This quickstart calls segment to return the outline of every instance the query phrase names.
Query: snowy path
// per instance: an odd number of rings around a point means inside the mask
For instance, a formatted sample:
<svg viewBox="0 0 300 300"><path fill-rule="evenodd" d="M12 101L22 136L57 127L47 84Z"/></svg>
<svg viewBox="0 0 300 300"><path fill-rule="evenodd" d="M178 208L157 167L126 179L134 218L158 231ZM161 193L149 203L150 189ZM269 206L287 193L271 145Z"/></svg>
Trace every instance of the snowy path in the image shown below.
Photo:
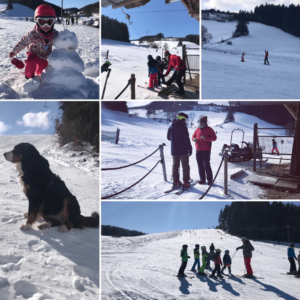
<svg viewBox="0 0 300 300"><path fill-rule="evenodd" d="M224 251L228 249L232 258L236 248L241 245L240 239L217 230L210 230L190 230L151 234L137 237L128 237L114 238L106 236L101 236L101 268L102 300L116 299L137 300L150 300L163 299L172 300L179 299L200 300L247 299L251 300L262 299L272 300L276 299L295 300L299 298L299 280L293 277L279 274L289 270L289 263L286 257L286 246L277 246L272 243L252 242L255 249L252 260L252 267L255 275L264 278L255 280L239 278L230 278L226 276L224 280L213 280L207 277L181 278L175 278L181 263L180 256L180 250L183 244L189 244L188 252L191 257L188 263L185 273L190 276L194 275L190 270L194 261L193 256L194 244L204 245L208 248L211 243L222 250L221 257L223 257ZM244 266L242 254L242 250L238 250L232 262L232 273L238 275L244 275ZM212 261L211 266L215 266Z"/></svg>
<svg viewBox="0 0 300 300"><path fill-rule="evenodd" d="M98 176L90 176L90 174L70 165L68 167L64 166L45 154L53 140L53 135L43 136L1 136L0 151L0 220L3 229L0 235L0 300L21 299L30 299L34 300L45 299L74 299L78 300L89 299L99 299L99 229L71 230L64 234L59 232L55 227L42 231L38 230L36 225L29 231L22 231L18 228L25 222L23 214L28 208L28 200L20 190L18 184L18 175L13 165L4 159L3 153L13 149L14 145L23 142L29 142L35 145L40 152L49 160L51 170L62 178L70 190L77 198L81 207L82 215L89 215L94 211L99 211L99 187Z"/></svg>

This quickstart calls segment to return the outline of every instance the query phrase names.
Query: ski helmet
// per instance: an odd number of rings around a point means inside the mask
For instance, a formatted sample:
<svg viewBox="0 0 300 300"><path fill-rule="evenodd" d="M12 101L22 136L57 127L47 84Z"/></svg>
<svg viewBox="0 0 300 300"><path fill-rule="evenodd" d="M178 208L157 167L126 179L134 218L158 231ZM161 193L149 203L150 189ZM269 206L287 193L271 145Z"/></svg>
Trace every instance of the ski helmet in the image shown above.
<svg viewBox="0 0 300 300"><path fill-rule="evenodd" d="M156 56L156 60L161 60L161 57L160 56Z"/></svg>
<svg viewBox="0 0 300 300"><path fill-rule="evenodd" d="M229 253L229 250L225 250L225 253Z"/></svg>
<svg viewBox="0 0 300 300"><path fill-rule="evenodd" d="M147 56L148 60L153 60L153 59L152 55L149 55Z"/></svg>
<svg viewBox="0 0 300 300"><path fill-rule="evenodd" d="M164 56L167 57L171 54L170 53L167 49L164 53Z"/></svg>
<svg viewBox="0 0 300 300"><path fill-rule="evenodd" d="M35 20L38 17L52 17L56 18L56 14L54 9L49 5L45 4L38 6L35 11L34 18Z"/></svg>
<svg viewBox="0 0 300 300"><path fill-rule="evenodd" d="M198 244L196 244L195 247L198 248L201 246Z"/></svg>
<svg viewBox="0 0 300 300"><path fill-rule="evenodd" d="M221 250L220 249L216 249L216 253L217 252L221 253Z"/></svg>
<svg viewBox="0 0 300 300"><path fill-rule="evenodd" d="M242 237L241 240L244 241L248 240L247 237Z"/></svg>
<svg viewBox="0 0 300 300"><path fill-rule="evenodd" d="M187 250L188 246L189 245L183 245L182 248L186 250Z"/></svg>
<svg viewBox="0 0 300 300"><path fill-rule="evenodd" d="M295 245L296 244L292 243L291 242L290 247L295 247Z"/></svg>
<svg viewBox="0 0 300 300"><path fill-rule="evenodd" d="M201 248L202 250L206 250L206 246L202 246Z"/></svg>

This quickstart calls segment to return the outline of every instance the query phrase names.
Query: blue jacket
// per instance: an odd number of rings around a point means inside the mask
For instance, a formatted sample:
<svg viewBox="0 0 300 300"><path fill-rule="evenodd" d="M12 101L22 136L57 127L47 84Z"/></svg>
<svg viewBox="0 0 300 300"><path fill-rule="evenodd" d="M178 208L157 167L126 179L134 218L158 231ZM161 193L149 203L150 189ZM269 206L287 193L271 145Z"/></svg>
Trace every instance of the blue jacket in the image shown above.
<svg viewBox="0 0 300 300"><path fill-rule="evenodd" d="M296 258L294 249L290 247L287 249L287 253L288 257L295 258Z"/></svg>
<svg viewBox="0 0 300 300"><path fill-rule="evenodd" d="M158 73L157 62L156 60L152 59L148 61L148 68L149 74L154 74Z"/></svg>
<svg viewBox="0 0 300 300"><path fill-rule="evenodd" d="M273 143L273 148L277 148L277 142L275 141L271 142Z"/></svg>
<svg viewBox="0 0 300 300"><path fill-rule="evenodd" d="M229 254L224 254L223 259L223 264L226 265L231 265L231 258Z"/></svg>
<svg viewBox="0 0 300 300"><path fill-rule="evenodd" d="M167 139L172 142L171 143L171 155L174 156L180 156L188 154L192 154L192 148L189 136L188 130L185 124L185 120L181 120L175 119L170 127L169 127L167 135Z"/></svg>

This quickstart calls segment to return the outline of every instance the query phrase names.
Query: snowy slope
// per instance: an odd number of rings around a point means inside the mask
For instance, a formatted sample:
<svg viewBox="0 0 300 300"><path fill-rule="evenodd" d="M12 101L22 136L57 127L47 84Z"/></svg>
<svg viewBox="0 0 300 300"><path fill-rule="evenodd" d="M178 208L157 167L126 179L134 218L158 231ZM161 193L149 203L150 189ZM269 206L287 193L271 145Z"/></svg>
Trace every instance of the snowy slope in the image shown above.
<svg viewBox="0 0 300 300"><path fill-rule="evenodd" d="M101 141L101 168L119 167L133 163L142 159L152 153L160 144L165 143L164 151L168 183L163 182L162 168L160 164L155 168L153 172L140 183L122 194L114 198L141 199L157 199L161 200L172 199L198 199L207 190L207 185L203 186L197 185L188 192L178 196L173 193L165 194L163 192L171 187L172 156L170 154L170 143L167 139L167 132L169 125L165 121L161 122L145 118L146 110L130 110L130 113L138 112L139 116L128 117L126 113L110 111L102 108L102 125L101 130L108 131L116 131L117 127L121 130L119 143L118 145L105 141ZM231 130L239 128L245 131L245 142L253 142L253 124L258 122L258 128L280 127L261 120L256 117L240 113L235 113L235 122L223 124L227 113L207 112L195 111L196 116L194 122L202 115L208 116L209 125L217 132L217 140L212 143L211 162L213 174L217 172L222 158L219 154L224 144L230 144ZM148 159L134 166L116 171L101 171L102 186L101 193L102 197L116 193L132 185L149 172L160 158L159 151ZM235 180L229 180L229 196L224 195L223 188L224 171L222 166L214 185L205 198L206 200L227 199L256 199L263 196L263 191L257 186L245 182L242 178ZM190 159L191 178L195 180L199 179L198 170L195 153L195 146L192 142L193 153ZM252 166L252 161L239 164L228 164L229 175L247 166ZM232 142L241 145L242 132L238 131L234 134ZM261 134L272 135L285 134L281 131L260 130ZM190 138L195 130L194 126L189 129ZM161 113L155 117L159 118L166 118L165 114ZM248 175L253 173L247 170ZM184 113L190 114L191 110Z"/></svg>
<svg viewBox="0 0 300 300"><path fill-rule="evenodd" d="M213 38L210 43L204 46L202 52L202 98L207 99L299 99L300 88L298 83L300 79L300 75L298 65L300 61L300 55L298 50L300 46L300 42L299 38L293 36L277 28L253 22L248 25L250 34L247 36L231 39L231 36L235 29L236 22L230 22L222 23L214 21L204 20L201 23L208 28L208 32L212 34ZM264 57L266 48L269 52L269 58L270 66L264 64ZM219 43L222 40L230 39L233 44ZM245 55L245 63L241 63L241 55L244 51Z"/></svg>
<svg viewBox="0 0 300 300"><path fill-rule="evenodd" d="M94 174L91 162L86 162L92 167L85 170L83 162L79 167L79 158L69 159L70 152L65 153L63 149L56 148L54 142L54 136L48 135L39 135L33 136L27 135L25 136L0 136L0 219L2 226L2 231L0 235L0 300L23 299L39 300L46 299L74 299L78 300L99 299L99 229L90 228L82 230L73 229L66 233L60 233L56 227L41 231L37 229L36 223L30 231L22 231L18 228L25 222L23 214L28 208L28 200L18 187L18 174L13 164L6 161L2 153L12 150L15 145L21 142L31 142L49 162L51 170L60 176L70 190L78 199L82 214L88 216L94 211L99 211L99 177Z"/></svg>
<svg viewBox="0 0 300 300"><path fill-rule="evenodd" d="M163 57L163 50L159 48L156 53L156 49L140 47L136 45L128 43L105 39L101 39L101 50L103 55L101 55L101 64L106 61L106 51L109 50L109 56L108 60L112 63L110 76L107 82L104 99L114 99L124 88L127 84L131 74L135 74L136 82L136 99L152 99L159 98L156 93L142 89L137 87L137 85L146 86L145 82L149 83L148 76L147 56L151 54L154 58L157 56ZM130 87L129 86L119 99L131 99L131 94ZM169 49L171 54L175 54L181 57L182 51L182 47L173 48ZM102 85L101 86L101 96L102 93L107 74L105 71L101 76ZM197 50L188 50L188 54L199 54L199 49ZM169 78L173 74L173 70L171 73L167 78Z"/></svg>
<svg viewBox="0 0 300 300"><path fill-rule="evenodd" d="M1 11L5 10L5 13L0 13L0 18L7 18L12 19L18 20L16 19L24 20L25 17L31 18L34 17L34 10L26 6L19 4L13 3L13 9L11 10L7 10L6 11L7 4L0 4L0 11Z"/></svg>
<svg viewBox="0 0 300 300"><path fill-rule="evenodd" d="M195 275L190 270L194 261L193 256L193 251L195 244L205 245L208 249L211 243L222 250L221 256L222 258L225 250L229 250L232 258L238 246L242 244L239 238L226 234L221 231L213 229L205 230L189 230L159 233L152 234L136 237L128 237L114 238L106 236L101 236L101 270L102 300L117 299L140 300L154 300L158 299L175 300L183 299L196 300L247 299L251 300L264 299L273 300L277 299L294 300L299 299L299 279L286 275L279 274L289 272L289 263L287 259L287 246L281 246L268 243L251 241L255 249L251 262L254 274L262 278L253 280L225 276L224 280L213 280L207 277L181 278L176 278L181 263L180 251L183 244L187 244L190 257L185 273L190 276ZM232 274L244 275L244 263L241 249L234 256L232 263ZM229 274L227 269L224 274ZM212 268L215 263L211 262Z"/></svg>

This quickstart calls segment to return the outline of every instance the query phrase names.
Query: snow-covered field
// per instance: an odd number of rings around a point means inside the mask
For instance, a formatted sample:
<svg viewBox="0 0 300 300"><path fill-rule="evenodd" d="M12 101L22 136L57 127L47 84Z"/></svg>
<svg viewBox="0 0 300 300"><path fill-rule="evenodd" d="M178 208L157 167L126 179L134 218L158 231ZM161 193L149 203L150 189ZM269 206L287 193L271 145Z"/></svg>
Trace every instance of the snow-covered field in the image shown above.
<svg viewBox="0 0 300 300"><path fill-rule="evenodd" d="M299 299L299 280L292 276L279 274L289 272L289 262L287 258L287 246L277 245L270 243L251 241L255 249L251 263L254 274L259 279L248 279L224 276L223 280L219 279L215 280L208 277L198 276L191 278L176 278L181 262L180 251L183 244L187 244L190 257L185 273L190 276L195 275L190 270L194 261L193 256L193 251L195 244L205 245L208 249L211 243L222 250L221 259L225 250L229 250L232 258L236 250L242 243L239 238L226 234L220 230L210 229L204 230L189 230L158 233L135 237L126 237L116 238L105 236L101 236L101 272L102 300L118 299L139 300L155 300L160 299L173 300L177 299L200 300L247 299L251 300L264 299L273 300L277 299L294 300ZM238 250L232 261L232 274L239 275L244 275L244 262L242 254L242 250ZM199 212L201 212L201 203L199 203ZM227 269L224 274L229 274ZM215 264L211 262L211 268Z"/></svg>
<svg viewBox="0 0 300 300"><path fill-rule="evenodd" d="M2 226L2 231L0 235L0 300L18 299L43 300L48 299L63 300L67 299L78 300L99 299L99 229L88 228L83 230L72 229L66 233L60 233L56 227L44 230L38 230L36 223L30 231L22 231L18 228L25 222L23 215L28 209L28 200L18 186L18 174L13 164L7 162L4 158L3 153L12 150L15 145L21 142L28 142L34 145L45 158L49 160L51 170L60 176L70 190L77 198L83 215L90 216L93 211L99 211L99 180L97 163L86 154L82 156L78 153L67 152L63 149L55 146L53 135L27 135L25 136L0 136L0 219ZM88 162L81 161L84 156Z"/></svg>
<svg viewBox="0 0 300 300"><path fill-rule="evenodd" d="M134 116L129 119L128 114L120 112L114 112L103 108L101 118L102 124L101 130L108 131L116 131L117 126L120 130L120 139L118 145L105 141L101 141L101 168L119 167L133 163L142 159L152 153L160 144L165 143L164 151L168 183L163 181L162 168L160 164L140 183L127 191L114 197L120 199L156 199L160 200L179 199L198 199L207 189L207 185L203 186L197 185L191 188L189 192L185 192L180 197L174 193L164 194L164 191L171 188L172 157L170 153L170 143L167 139L168 124L164 120L161 124L158 118L166 118L165 113L156 114L157 121L145 118L146 110L137 109L130 110L129 114L138 113L140 117ZM224 144L229 144L232 130L238 128L244 130L246 142L253 142L253 124L258 123L259 128L276 128L280 127L261 120L256 117L241 113L235 113L235 122L224 124L227 112L195 111L196 116L194 122L202 115L207 115L209 124L217 134L217 140L212 143L211 160L212 171L215 175L222 159L219 155ZM134 184L151 170L160 158L159 152L137 165L119 170L101 172L101 193L102 197L116 193ZM245 181L243 176L235 180L228 181L229 196L224 195L224 168L222 167L214 184L204 200L239 199L257 199L258 196L263 197L264 193L261 188ZM193 153L190 159L190 177L195 180L199 179L194 143L192 141ZM229 175L243 168L252 166L252 161L236 164L228 163ZM273 135L284 134L282 130L260 130L260 135ZM242 133L235 131L232 142L241 145ZM190 138L196 129L188 127ZM190 114L191 110L183 112ZM252 171L246 170L247 175ZM182 174L180 170L180 176L182 181Z"/></svg>
<svg viewBox="0 0 300 300"><path fill-rule="evenodd" d="M52 87L46 93L44 85L50 82L48 79L43 82L43 77L44 71L42 75L42 82L39 88L31 93L23 93L22 88L26 81L24 73L24 68L20 70L11 64L11 60L8 55L21 38L34 28L35 23L25 21L25 16L32 17L35 12L20 4L13 4L14 10L8 11L4 14L0 12L0 38L3 41L0 46L0 99L10 99L14 98L29 99L76 99L80 98L84 99L87 92L89 99L99 99L99 86L100 82L99 69L99 29L80 25L68 26L67 29L76 34L78 41L78 47L76 51L84 63L84 70L80 77L82 82L86 82L85 91L84 96L79 93L74 93L74 87L79 85L75 82L70 85L70 91L58 92L56 90L59 81L62 85L63 81L59 76L55 76L57 80L51 81ZM27 57L25 48L16 57L24 62ZM55 29L60 32L64 30L63 25L55 24ZM72 70L67 69L64 65L65 74L62 75L73 75ZM63 60L61 59L63 65Z"/></svg>
<svg viewBox="0 0 300 300"><path fill-rule="evenodd" d="M135 74L136 82L136 99L157 99L159 98L156 93L137 87L139 85L147 87L149 82L148 75L147 56L152 55L154 59L157 55L163 57L163 51L165 50L159 49L156 53L156 49L140 47L136 45L128 43L106 39L102 39L101 42L101 65L106 61L105 53L109 49L109 60L111 64L111 72L107 82L104 99L114 99L126 86L130 78L131 74ZM170 47L169 50L171 54L175 54L181 57L182 53L182 47L176 47L173 41L174 47ZM131 99L131 92L129 86L119 99ZM107 75L105 71L101 76L101 96ZM187 50L188 54L199 54L199 49L194 50ZM173 73L173 70L167 78L168 80ZM191 46L192 43L187 43Z"/></svg>
<svg viewBox="0 0 300 300"><path fill-rule="evenodd" d="M299 51L300 43L300 39L274 27L264 25L259 23L251 22L248 26L250 34L247 36L231 39L230 38L235 30L236 22L219 22L207 20L202 20L202 24L206 27L213 37L210 43L205 45L202 50L202 99L298 99L300 91L299 81L300 79L300 72L298 66L300 62L300 56ZM269 59L270 65L264 65L265 50L269 50ZM221 39L225 40L230 39L233 44L220 43ZM241 62L241 53L246 53L244 63Z"/></svg>

